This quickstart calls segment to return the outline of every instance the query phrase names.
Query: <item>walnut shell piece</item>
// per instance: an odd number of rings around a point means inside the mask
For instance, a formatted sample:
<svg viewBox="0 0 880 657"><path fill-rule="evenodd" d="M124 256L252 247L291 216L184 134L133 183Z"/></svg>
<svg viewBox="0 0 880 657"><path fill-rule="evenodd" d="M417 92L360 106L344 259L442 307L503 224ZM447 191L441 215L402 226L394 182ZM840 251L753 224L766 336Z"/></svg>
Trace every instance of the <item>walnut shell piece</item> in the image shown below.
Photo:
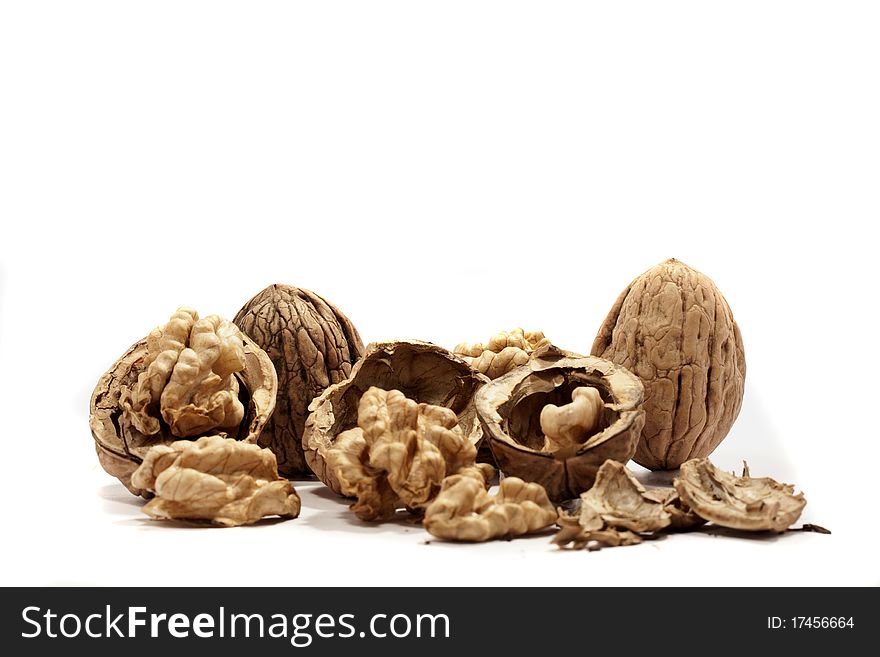
<svg viewBox="0 0 880 657"><path fill-rule="evenodd" d="M577 550L585 549L593 551L606 547L615 547L640 544L643 540L637 533L627 530L620 530L603 526L598 529L587 529L581 523L581 517L574 515L566 514L560 516L557 521L560 529L552 539L552 543L562 548Z"/></svg>
<svg viewBox="0 0 880 657"><path fill-rule="evenodd" d="M634 457L636 462L652 470L674 470L688 459L708 456L727 435L741 408L746 370L742 338L727 301L710 278L679 261L670 259L649 270L634 280L618 298L598 332L591 353L624 366L641 378L645 386L645 423Z"/></svg>
<svg viewBox="0 0 880 657"><path fill-rule="evenodd" d="M537 532L553 524L557 518L557 513L546 492L539 484L525 482L517 477L507 477L502 480L496 495L492 496L487 492L484 481L466 474L447 476L436 499L426 508L423 523L428 532L439 538L457 541L480 542L497 538L517 536Z"/></svg>
<svg viewBox="0 0 880 657"><path fill-rule="evenodd" d="M594 357L575 357L551 349L530 362L487 384L476 395L476 409L497 465L506 476L514 476L541 484L554 502L576 497L593 485L599 467L609 458L625 463L632 457L644 420L642 408L643 387L638 378L624 368L606 360ZM602 412L594 433L568 450L545 450L545 438L540 426L540 414L547 404L566 404L572 397L573 390L584 386L596 388L603 402Z"/></svg>
<svg viewBox="0 0 880 657"><path fill-rule="evenodd" d="M342 433L325 454L327 467L334 472L344 494L358 498L351 508L361 520L381 520L393 517L399 508L418 510L428 505L436 495L444 478L461 470L479 472L475 463L477 448L464 437L454 412L448 408L417 403L396 390L388 391L372 386L360 398L358 412L358 426Z"/></svg>
<svg viewBox="0 0 880 657"><path fill-rule="evenodd" d="M682 465L680 475L672 483L684 503L695 513L706 520L722 526L740 530L783 532L798 520L806 503L803 493L794 494L794 487L788 484L782 484L770 478L751 478L746 465L742 477L719 470L706 458L690 460Z"/></svg>
<svg viewBox="0 0 880 657"><path fill-rule="evenodd" d="M671 522L668 528L669 531L687 531L706 523L705 519L693 512L681 499L677 491L673 488L650 488L644 494L645 498L661 503L665 511L669 514Z"/></svg>
<svg viewBox="0 0 880 657"><path fill-rule="evenodd" d="M309 408L311 412L305 424L302 442L307 464L323 483L340 495L346 495L333 467L328 467L326 455L343 433L358 426L358 411L361 398L371 387L400 391L407 398L416 402L450 409L456 417L457 425L468 443L478 448L483 433L474 406L474 394L488 378L473 371L463 360L437 345L419 341L395 341L369 344L364 355L354 366L348 379L331 386L312 402Z"/></svg>
<svg viewBox="0 0 880 657"><path fill-rule="evenodd" d="M664 502L653 499L625 465L609 459L600 467L593 488L581 495L581 525L589 528L597 516L605 525L618 529L626 529L641 533L659 531L671 524L671 517L665 507Z"/></svg>
<svg viewBox="0 0 880 657"><path fill-rule="evenodd" d="M228 322L219 330L222 321L209 317L214 337L205 340L209 328L198 338L194 349L186 344L199 321L196 312L182 307L170 322L131 346L98 381L90 400L90 426L100 463L107 472L116 477L135 495L150 496L149 492L132 484L131 477L152 446L173 442L177 439L167 418L190 433L196 429L214 433L222 429L230 438L254 443L274 408L277 385L276 373L266 353ZM189 349L196 357L180 362L179 357ZM169 404L163 409L162 397L170 387L173 394L165 397ZM211 417L222 419L216 427L209 427ZM232 416L240 418L236 426L227 426ZM183 370L178 378L174 376L179 363ZM199 342L212 342L212 346L203 349ZM228 413L234 406L240 406L241 412ZM210 370L202 365L211 360Z"/></svg>
<svg viewBox="0 0 880 657"><path fill-rule="evenodd" d="M132 475L132 484L139 489L148 490L156 495L141 510L156 519L206 520L223 526L235 526L253 523L267 516L297 517L300 510L300 499L292 484L278 475L275 456L268 449L216 435L202 437L194 441L182 440L155 446L148 451L142 463Z"/></svg>
<svg viewBox="0 0 880 657"><path fill-rule="evenodd" d="M279 380L275 411L259 437L259 444L272 450L277 455L279 472L290 477L309 473L302 450L302 436L310 402L329 386L343 381L350 375L352 366L363 354L363 344L356 328L340 310L312 291L287 285L275 284L268 287L248 301L235 316L234 323L268 354L276 370Z"/></svg>
<svg viewBox="0 0 880 657"><path fill-rule="evenodd" d="M679 520L682 510L674 505L678 498L673 490L664 491L646 490L627 467L617 461L607 460L599 469L593 487L580 496L580 512L576 515L567 515L559 519L560 530L552 541L557 545L574 549L594 549L639 544L645 535L651 535L671 527Z"/></svg>

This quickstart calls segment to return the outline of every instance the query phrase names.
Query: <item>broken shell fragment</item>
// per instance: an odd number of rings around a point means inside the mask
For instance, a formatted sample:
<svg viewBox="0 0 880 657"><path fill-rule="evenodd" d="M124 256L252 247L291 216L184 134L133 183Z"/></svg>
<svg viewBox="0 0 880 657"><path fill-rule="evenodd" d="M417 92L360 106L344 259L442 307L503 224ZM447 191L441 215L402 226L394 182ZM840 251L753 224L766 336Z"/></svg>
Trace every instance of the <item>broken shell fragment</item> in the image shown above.
<svg viewBox="0 0 880 657"><path fill-rule="evenodd" d="M151 447L176 441L183 434L188 437L221 432L238 440L254 443L274 407L278 379L267 354L230 323L213 315L200 320L194 309L180 308L167 323L133 345L99 380L90 400L90 425L100 463L108 473L118 478L133 494L149 497L149 492L132 484L131 477Z"/></svg>
<svg viewBox="0 0 880 657"><path fill-rule="evenodd" d="M142 509L145 513L156 519L202 520L225 526L235 526L253 523L267 516L295 518L300 512L300 500L292 484L278 475L275 456L272 452L254 445L214 435L202 437L194 441L182 440L155 446L148 451L143 462L132 475L132 486L156 494Z"/></svg>
<svg viewBox="0 0 880 657"><path fill-rule="evenodd" d="M598 516L605 525L619 529L626 529L641 533L658 531L670 525L671 518L665 507L665 503L652 498L629 469L619 462L608 460L600 467L593 488L581 495L581 524L585 527L591 527L594 516Z"/></svg>
<svg viewBox="0 0 880 657"><path fill-rule="evenodd" d="M525 482L515 476L502 479L496 496L491 496L486 489L485 482L469 475L453 475L444 479L441 490L434 501L427 507L423 523L428 532L439 538L458 541L479 542L509 536L518 536L539 531L553 524L557 518L557 513L543 488L539 484Z"/></svg>
<svg viewBox="0 0 880 657"><path fill-rule="evenodd" d="M682 501L677 491L673 488L650 488L644 494L645 498L658 502L663 505L664 510L669 514L671 523L668 528L671 531L687 531L697 526L705 524L706 520L695 513Z"/></svg>
<svg viewBox="0 0 880 657"><path fill-rule="evenodd" d="M551 542L563 547L594 550L599 548L639 544L644 536L654 534L671 526L673 522L673 491L649 491L644 488L629 469L617 461L607 460L599 470L592 488L580 496L580 513L562 516L559 522L560 530Z"/></svg>
<svg viewBox="0 0 880 657"><path fill-rule="evenodd" d="M558 501L574 498L592 486L599 468L608 458L625 463L632 457L644 419L642 408L643 388L639 379L624 368L606 360L594 357L577 357L555 350L549 350L481 388L476 397L477 412L496 462L504 474L541 484L546 490L551 500ZM542 411L548 404L567 404L574 390L583 387L595 388L603 403L591 435L586 435L566 449L550 449L540 423Z"/></svg>
<svg viewBox="0 0 880 657"><path fill-rule="evenodd" d="M794 487L788 484L782 484L770 478L752 478L745 466L742 477L719 470L706 458L689 460L682 465L679 477L674 480L673 485L684 503L695 513L706 520L725 527L742 530L783 532L798 520L806 503L803 493L794 494Z"/></svg>
<svg viewBox="0 0 880 657"><path fill-rule="evenodd" d="M483 433L474 406L474 396L477 390L488 379L474 371L461 359L445 349L430 343L418 341L395 341L369 344L363 357L356 363L347 379L329 387L310 404L310 412L303 434L303 448L308 465L321 481L340 495L346 495L334 469L327 464L327 453L344 432L358 427L360 399L373 386L387 391L396 390L412 401L446 408L455 415L456 424L467 442L478 448ZM351 435L346 438L346 449L353 449Z"/></svg>
<svg viewBox="0 0 880 657"><path fill-rule="evenodd" d="M615 547L640 544L643 539L637 534L628 530L620 530L613 528L601 526L595 529L584 528L581 517L574 515L561 515L557 521L560 529L550 541L561 548L577 550L585 549L593 551L606 547Z"/></svg>

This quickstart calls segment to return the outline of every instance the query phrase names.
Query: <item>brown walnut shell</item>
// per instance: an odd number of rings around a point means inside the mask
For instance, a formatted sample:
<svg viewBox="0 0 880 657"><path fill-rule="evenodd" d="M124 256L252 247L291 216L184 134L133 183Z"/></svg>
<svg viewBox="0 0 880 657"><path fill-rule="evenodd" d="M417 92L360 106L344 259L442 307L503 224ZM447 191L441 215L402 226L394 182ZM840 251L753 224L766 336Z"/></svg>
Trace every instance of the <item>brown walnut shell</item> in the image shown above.
<svg viewBox="0 0 880 657"><path fill-rule="evenodd" d="M353 367L349 378L328 388L311 403L302 439L302 444L307 464L324 483L338 494L343 495L341 486L331 468L327 467L324 455L342 432L357 426L360 397L372 386L386 390L399 390L408 398L417 402L450 408L458 417L458 425L469 442L478 447L483 434L474 406L474 396L481 385L488 381L487 377L472 370L466 362L446 349L427 342L409 340L373 343L367 346L364 356Z"/></svg>
<svg viewBox="0 0 880 657"><path fill-rule="evenodd" d="M131 478L151 447L162 444L170 444L179 440L163 421L157 435L146 436L130 424L121 422L123 411L120 405L120 396L124 387L133 387L144 368L143 363L147 353L147 337L132 345L100 379L90 399L90 426L99 460L105 471L116 477L134 494L149 498L150 492L132 485ZM245 409L244 417L235 434L228 437L254 444L274 408L277 389L277 376L268 355L247 336L243 336L245 361L244 370L234 374L239 383L239 397ZM191 436L194 441L199 436Z"/></svg>
<svg viewBox="0 0 880 657"><path fill-rule="evenodd" d="M622 365L641 378L645 386L645 424L634 457L636 463L653 470L673 470L689 459L708 456L728 433L740 410L744 392L745 362L742 338L727 302L710 278L679 261L670 259L649 270L634 280L619 297L601 327L592 347L592 354Z"/></svg>
<svg viewBox="0 0 880 657"><path fill-rule="evenodd" d="M632 456L644 422L644 413L641 407L644 392L642 384L637 377L624 368L606 360L594 357L577 357L552 349L528 363L487 384L477 393L476 407L487 441L499 468L507 476L514 476L543 485L551 500L558 501L574 498L592 486L599 468L609 458L625 464ZM541 409L548 404L565 404L571 400L572 390L583 385L597 388L605 404L596 432L569 453L543 451L545 437L540 426Z"/></svg>
<svg viewBox="0 0 880 657"><path fill-rule="evenodd" d="M302 437L309 404L329 386L343 381L350 375L352 366L363 353L363 344L356 328L338 308L311 291L286 285L276 284L266 288L246 303L233 320L240 330L266 351L276 370L279 382L275 410L259 437L258 444L271 450L276 455L279 473L288 476L310 474L302 451Z"/></svg>

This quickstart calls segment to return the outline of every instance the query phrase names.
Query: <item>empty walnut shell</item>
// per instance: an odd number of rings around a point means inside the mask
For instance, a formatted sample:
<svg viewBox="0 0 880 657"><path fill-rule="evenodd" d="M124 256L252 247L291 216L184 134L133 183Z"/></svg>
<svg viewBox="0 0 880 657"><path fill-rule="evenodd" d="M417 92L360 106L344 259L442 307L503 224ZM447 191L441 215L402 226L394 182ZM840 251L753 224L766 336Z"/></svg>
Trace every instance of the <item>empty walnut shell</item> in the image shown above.
<svg viewBox="0 0 880 657"><path fill-rule="evenodd" d="M309 407L310 413L306 422L302 440L306 462L315 474L330 488L342 496L342 489L331 468L327 467L324 456L341 432L357 427L359 398L372 386L386 390L399 390L408 398L417 402L450 408L458 417L458 425L469 442L478 446L483 436L474 406L474 393L489 379L472 370L466 362L446 349L430 343L418 341L393 341L368 344L363 358L356 363L349 378L326 389Z"/></svg>
<svg viewBox="0 0 880 657"><path fill-rule="evenodd" d="M592 347L592 354L622 365L641 378L645 386L645 424L633 459L651 470L675 469L689 459L708 456L728 433L740 410L744 392L745 362L742 338L727 302L710 278L679 261L670 259L652 268L634 280L620 295L601 327Z"/></svg>
<svg viewBox="0 0 880 657"><path fill-rule="evenodd" d="M134 486L130 478L152 446L176 442L180 438L173 435L166 424L162 422L158 435L146 436L129 423L120 422L123 411L120 405L120 396L124 387L133 387L144 368L144 359L147 354L147 337L132 345L100 379L90 399L90 426L99 460L105 471L119 479L133 494L150 497L149 491ZM245 410L244 417L235 434L228 437L254 444L274 408L277 388L277 376L268 355L246 336L242 336L244 343L245 366L242 371L234 374L239 384L239 398ZM194 441L199 436L191 436Z"/></svg>
<svg viewBox="0 0 880 657"><path fill-rule="evenodd" d="M310 474L304 458L301 441L309 404L330 385L343 381L350 375L352 366L363 353L363 344L356 328L340 310L318 295L308 290L287 285L275 284L266 288L246 303L233 320L240 329L266 351L276 369L279 382L275 410L259 437L259 446L270 448L277 458L279 473L288 476Z"/></svg>
<svg viewBox="0 0 880 657"><path fill-rule="evenodd" d="M503 474L543 484L551 500L558 501L573 498L592 487L599 467L609 458L625 464L632 456L645 419L642 409L643 387L639 379L627 370L609 361L594 357L572 357L556 350L552 350L484 386L477 392L476 407L488 444ZM605 403L596 432L568 453L544 451L545 438L540 429L540 412L546 404L566 404L571 400L572 390L583 386L596 387Z"/></svg>

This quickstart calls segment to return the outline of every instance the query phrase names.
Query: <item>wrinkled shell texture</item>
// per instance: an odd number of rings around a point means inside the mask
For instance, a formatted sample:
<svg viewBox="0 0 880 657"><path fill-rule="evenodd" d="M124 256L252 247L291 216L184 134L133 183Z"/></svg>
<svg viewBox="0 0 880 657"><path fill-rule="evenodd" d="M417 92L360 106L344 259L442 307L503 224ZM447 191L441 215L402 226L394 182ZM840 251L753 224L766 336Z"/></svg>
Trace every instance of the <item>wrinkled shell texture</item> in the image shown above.
<svg viewBox="0 0 880 657"><path fill-rule="evenodd" d="M301 440L310 402L329 386L344 380L350 375L353 363L363 354L363 345L355 327L340 310L313 292L291 286L276 284L268 287L247 302L234 318L234 323L259 346L266 351L277 372L279 382L275 411L259 437L259 444L272 450L276 454L280 473L291 476L309 473L303 453Z"/></svg>
<svg viewBox="0 0 880 657"><path fill-rule="evenodd" d="M587 529L582 525L580 516L561 515L557 522L560 528L559 532L553 537L552 542L562 548L597 550L603 547L615 547L640 544L643 539L636 533L632 531L605 527L600 529Z"/></svg>
<svg viewBox="0 0 880 657"><path fill-rule="evenodd" d="M581 495L581 526L589 527L595 517L610 527L626 529L637 532L652 532L660 530L671 524L671 516L666 510L664 504L647 495L647 491L637 480L630 470L618 462L609 460L605 462L598 472L594 486L588 491Z"/></svg>
<svg viewBox="0 0 880 657"><path fill-rule="evenodd" d="M153 492L156 496L142 508L145 513L156 519L202 520L225 526L235 526L253 523L267 516L296 517L300 510L300 500L292 484L278 475L275 456L269 451L256 446L215 435L202 437L195 441L183 440L151 448L142 463L132 476L133 486Z"/></svg>
<svg viewBox="0 0 880 657"><path fill-rule="evenodd" d="M506 476L514 476L544 485L551 500L558 501L574 498L592 486L599 467L609 458L625 463L632 457L644 419L642 408L643 385L633 374L609 361L592 357L554 356L548 353L487 384L478 391L476 399L477 410L492 452L499 467ZM593 433L568 449L545 450L546 440L540 425L541 410L548 404L567 404L572 398L573 390L584 386L597 389L603 401L601 416Z"/></svg>
<svg viewBox="0 0 880 657"><path fill-rule="evenodd" d="M806 503L802 493L794 494L794 486L782 484L770 478L751 478L746 469L741 477L719 470L707 459L696 459L683 464L680 475L673 483L684 503L702 518L721 526L748 531L784 531L797 521Z"/></svg>
<svg viewBox="0 0 880 657"><path fill-rule="evenodd" d="M344 494L358 499L351 508L362 520L380 520L393 517L398 508L422 509L434 499L445 476L470 469L482 482L483 476L474 464L478 449L463 436L454 412L448 408L415 402L396 390L388 391L372 386L360 397L358 413L358 426L342 433L325 454L327 467L333 472Z"/></svg>
<svg viewBox="0 0 880 657"><path fill-rule="evenodd" d="M713 282L705 275L672 258L637 277L619 297L600 329L592 348L592 354L612 361L627 368L641 378L645 385L645 424L634 458L636 462L650 469L675 469L689 459L708 456L727 434L739 412L744 392L745 364L742 337L727 302Z"/></svg>
<svg viewBox="0 0 880 657"><path fill-rule="evenodd" d="M343 432L358 426L360 400L364 393L372 387L400 391L407 398L416 402L450 409L457 418L457 424L468 443L476 447L483 436L473 403L475 391L488 379L474 371L462 360L445 349L429 343L416 341L399 341L369 344L363 358L356 363L349 378L342 382L331 386L312 402L303 435L303 447L308 465L325 484L339 494L346 495L333 469L327 466L326 454Z"/></svg>
<svg viewBox="0 0 880 657"><path fill-rule="evenodd" d="M423 523L428 532L437 537L449 540L477 542L532 533L550 526L557 520L557 513L543 488L539 484L525 482L519 478L509 477L502 480L496 495L492 496L487 492L484 481L465 474L449 476L444 480L439 494L426 510Z"/></svg>
<svg viewBox="0 0 880 657"><path fill-rule="evenodd" d="M491 338L486 344L478 343L474 344L462 343L455 347L454 352L460 356L476 370L492 379L497 378L515 368L528 362L530 355L536 350L549 345L549 341L541 331L524 331L520 327L510 332L502 331Z"/></svg>
<svg viewBox="0 0 880 657"><path fill-rule="evenodd" d="M581 505L579 514L563 516L559 522L560 530L552 541L557 545L574 549L594 549L638 544L647 536L651 536L661 531L690 529L705 522L683 505L674 489L645 489L630 470L619 462L608 460L600 467L594 486L580 496Z"/></svg>
<svg viewBox="0 0 880 657"><path fill-rule="evenodd" d="M186 343L197 324L194 311L182 308L166 326L156 330L129 348L98 381L90 400L90 425L100 463L107 472L116 477L135 495L149 496L149 492L132 484L131 476L152 446L172 442L177 439L169 422L188 427L190 435L193 430L209 433L224 432L231 438L254 443L274 407L277 384L276 372L266 353L228 322L197 337L195 348L189 347L197 357L180 361L179 356L187 351ZM240 418L237 425L207 428L212 418L222 418L221 424L226 425L234 418ZM174 401L163 409L163 396L172 391ZM224 340L233 343L224 356L222 344ZM211 347L202 349L200 343L216 341ZM237 390L234 400L230 399L230 390ZM240 371L230 372L240 364L244 364ZM226 409L240 407L230 415ZM178 369L182 369L180 377L174 378Z"/></svg>

